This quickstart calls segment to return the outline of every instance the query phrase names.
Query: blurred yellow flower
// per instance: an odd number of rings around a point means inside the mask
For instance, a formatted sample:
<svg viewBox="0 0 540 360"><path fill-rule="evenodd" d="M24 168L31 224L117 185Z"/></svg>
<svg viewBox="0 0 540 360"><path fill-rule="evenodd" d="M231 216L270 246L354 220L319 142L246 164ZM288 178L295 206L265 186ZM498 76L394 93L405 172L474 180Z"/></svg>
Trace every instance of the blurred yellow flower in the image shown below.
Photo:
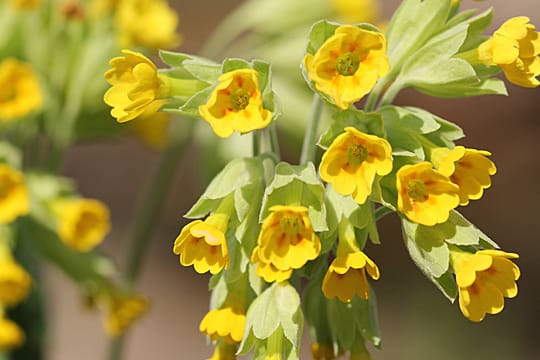
<svg viewBox="0 0 540 360"><path fill-rule="evenodd" d="M473 254L462 251L451 251L453 266L459 291L459 304L463 315L472 321L477 322L482 321L487 313L496 314L504 309L504 297L511 298L517 296L518 290L516 282L520 276L520 269L510 259L519 258L518 254L495 250L481 250Z"/></svg>
<svg viewBox="0 0 540 360"><path fill-rule="evenodd" d="M386 52L386 41L383 34L375 31L365 29L350 25L342 25L336 29L335 33L320 47L314 55L306 54L304 58L304 66L310 78L314 83L317 90L326 95L341 109L345 109L371 91L379 78L385 75L389 70L390 65Z"/></svg>
<svg viewBox="0 0 540 360"><path fill-rule="evenodd" d="M243 339L246 318L245 314L240 313L231 307L228 306L223 308L211 310L205 315L200 324L199 328L201 332L211 337L212 340L223 339L226 343L231 344L240 342Z"/></svg>
<svg viewBox="0 0 540 360"><path fill-rule="evenodd" d="M133 47L140 46L155 49L172 49L180 45L181 37L175 32L179 22L177 13L169 6L167 0L119 0L116 9L115 19L120 35L120 43L121 47Z"/></svg>
<svg viewBox="0 0 540 360"><path fill-rule="evenodd" d="M199 107L199 112L202 118L208 122L217 136L224 138L230 136L235 130L244 133L263 128L269 124L272 118L272 113L268 110L263 108L263 101L258 80L259 75L257 71L250 69L240 69L225 73L219 77L219 84L210 96L206 104Z"/></svg>
<svg viewBox="0 0 540 360"><path fill-rule="evenodd" d="M333 346L330 344L320 344L315 342L311 345L311 349L312 357L315 360L335 360L338 358L337 357L334 352Z"/></svg>
<svg viewBox="0 0 540 360"><path fill-rule="evenodd" d="M60 238L65 244L78 251L89 251L101 243L110 229L110 215L108 207L100 201L94 199L80 198L65 198L56 200L51 203L51 207L57 218L57 224L58 234Z"/></svg>
<svg viewBox="0 0 540 360"><path fill-rule="evenodd" d="M163 112L157 112L164 105L166 101L162 101L155 101L151 103L141 115L129 123L131 132L150 148L157 151L161 151L166 148L168 141L168 132L170 121L170 114Z"/></svg>
<svg viewBox="0 0 540 360"><path fill-rule="evenodd" d="M0 224L9 223L15 220L18 216L25 215L29 212L30 203L28 191L25 185L23 175L22 173L8 165L0 163Z"/></svg>
<svg viewBox="0 0 540 360"><path fill-rule="evenodd" d="M228 344L227 342L223 341L218 341L215 347L215 350L211 358L207 359L210 360L235 360L237 359L236 354L236 346L232 344Z"/></svg>
<svg viewBox="0 0 540 360"><path fill-rule="evenodd" d="M392 168L392 150L390 145L387 140L376 136L363 133L352 127L346 127L344 132L337 137L323 155L319 169L320 175L323 180L332 184L335 190L339 193L345 195L351 194L356 202L363 204L371 192L373 182L376 175L384 176L391 172Z"/></svg>
<svg viewBox="0 0 540 360"><path fill-rule="evenodd" d="M0 121L9 121L26 115L42 107L43 98L38 79L30 65L20 62L13 58L7 58L0 63Z"/></svg>
<svg viewBox="0 0 540 360"><path fill-rule="evenodd" d="M290 278L292 274L293 270L292 268L285 270L280 270L275 267L271 262L263 262L258 255L259 249L257 245L252 253L251 262L256 265L256 273L267 282L279 282L284 281Z"/></svg>
<svg viewBox="0 0 540 360"><path fill-rule="evenodd" d="M398 170L396 178L396 184L398 195L398 205L399 211L405 215L412 221L424 225L430 226L447 221L450 211L459 205L459 190L458 186L452 183L449 178L434 170L431 163L427 162L422 162L412 165L405 165Z"/></svg>
<svg viewBox="0 0 540 360"><path fill-rule="evenodd" d="M7 351L18 347L22 345L25 341L25 335L21 328L14 322L8 319L2 317L0 320L0 351Z"/></svg>
<svg viewBox="0 0 540 360"><path fill-rule="evenodd" d="M339 18L345 22L351 24L363 22L373 22L378 16L379 9L377 0L330 0Z"/></svg>
<svg viewBox="0 0 540 360"><path fill-rule="evenodd" d="M30 276L25 269L9 257L3 257L0 261L0 306L14 306L18 304L26 298L29 292L31 286L32 280Z"/></svg>
<svg viewBox="0 0 540 360"><path fill-rule="evenodd" d="M453 149L443 148L432 149L431 160L440 173L450 178L451 181L459 187L460 205L467 205L470 199L476 200L481 198L483 194L483 189L491 187L491 181L490 177L496 173L496 168L494 164L488 157L491 153L483 150L469 149L462 146L458 146Z"/></svg>
<svg viewBox="0 0 540 360"><path fill-rule="evenodd" d="M535 31L535 26L529 23L530 18L523 16L509 19L495 32L491 38L479 46L478 51L478 56L480 61L488 65L496 65L500 67L509 81L517 85L530 88L539 86L540 82L537 78L540 74L540 36L539 32Z"/></svg>
<svg viewBox="0 0 540 360"><path fill-rule="evenodd" d="M23 10L29 10L34 9L40 6L42 2L42 0L10 0L10 4L15 8Z"/></svg>
<svg viewBox="0 0 540 360"><path fill-rule="evenodd" d="M137 295L118 294L110 296L105 302L105 310L104 325L105 329L110 336L118 336L124 333L129 326L146 312L149 306L149 300L143 296Z"/></svg>

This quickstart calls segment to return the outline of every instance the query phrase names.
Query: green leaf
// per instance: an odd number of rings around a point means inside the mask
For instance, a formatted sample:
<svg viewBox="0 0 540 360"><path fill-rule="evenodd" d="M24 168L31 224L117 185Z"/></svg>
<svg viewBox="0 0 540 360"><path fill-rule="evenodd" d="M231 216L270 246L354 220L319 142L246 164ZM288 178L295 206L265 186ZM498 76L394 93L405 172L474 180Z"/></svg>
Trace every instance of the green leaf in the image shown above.
<svg viewBox="0 0 540 360"><path fill-rule="evenodd" d="M368 299L366 300L355 297L352 299L353 310L356 315L356 323L363 338L371 342L375 347L380 348L381 342L380 330L378 318L377 302L374 290L370 286L370 294Z"/></svg>
<svg viewBox="0 0 540 360"><path fill-rule="evenodd" d="M210 86L196 93L192 96L184 101L182 101L183 104L179 105L174 102L170 104L166 104L162 109L162 111L189 117L195 118L200 117L199 110L199 106L206 104L211 94L214 90L214 87Z"/></svg>
<svg viewBox="0 0 540 360"><path fill-rule="evenodd" d="M494 9L490 8L476 16L467 18L463 23L469 24L467 37L459 51L462 52L472 49L476 47L486 39L482 34L488 28L492 21L493 17L493 10ZM467 13L470 14L474 13L474 10Z"/></svg>
<svg viewBox="0 0 540 360"><path fill-rule="evenodd" d="M453 141L463 138L464 136L463 130L460 127L453 123L438 117L435 117L436 121L440 124L440 128L434 132L425 135L428 140L439 146L451 148L455 146Z"/></svg>
<svg viewBox="0 0 540 360"><path fill-rule="evenodd" d="M436 225L440 231L445 235L445 242L456 245L477 245L479 242L482 234L479 230L460 214L454 210L450 214L448 221L445 223Z"/></svg>
<svg viewBox="0 0 540 360"><path fill-rule="evenodd" d="M336 298L327 301L329 329L341 348L346 349L350 349L352 346L356 337L356 322L355 318L357 315L353 310L352 303L346 303L342 302Z"/></svg>
<svg viewBox="0 0 540 360"><path fill-rule="evenodd" d="M378 136L378 137L385 138L386 134L381 116L379 113L368 113L354 109L349 109L343 111L337 112L333 117L334 120L329 127L321 136L319 140L318 145L325 149L329 147L336 137L344 132L344 128L351 126L365 133Z"/></svg>
<svg viewBox="0 0 540 360"><path fill-rule="evenodd" d="M451 270L450 269L441 276L437 278L432 278L432 280L442 293L446 296L449 301L453 303L457 297L458 291L457 286L455 281Z"/></svg>
<svg viewBox="0 0 540 360"><path fill-rule="evenodd" d="M247 69L251 68L246 60L241 59L237 58L228 58L223 61L222 69L222 73L224 74L235 70L243 69Z"/></svg>
<svg viewBox="0 0 540 360"><path fill-rule="evenodd" d="M484 95L508 95L505 83L502 80L494 78L486 78L488 79L483 79L474 84L468 83L450 83L443 86L435 84L424 84L415 88L419 91L426 94L432 96L446 98L460 98Z"/></svg>
<svg viewBox="0 0 540 360"><path fill-rule="evenodd" d="M370 214L370 204L368 201L366 204L360 205L352 199L350 195L345 196L337 193L330 183L327 187L327 199L335 211L338 223L343 218L348 219L351 223L353 225L358 228L362 228L366 227L371 219Z"/></svg>

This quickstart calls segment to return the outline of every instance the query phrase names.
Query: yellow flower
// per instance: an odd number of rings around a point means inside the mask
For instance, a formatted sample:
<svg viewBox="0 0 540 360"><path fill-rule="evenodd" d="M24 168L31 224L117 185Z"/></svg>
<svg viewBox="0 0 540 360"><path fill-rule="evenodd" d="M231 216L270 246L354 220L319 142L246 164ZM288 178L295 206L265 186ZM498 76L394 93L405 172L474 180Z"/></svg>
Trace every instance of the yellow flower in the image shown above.
<svg viewBox="0 0 540 360"><path fill-rule="evenodd" d="M232 344L228 344L227 342L223 341L218 341L215 347L215 350L211 358L207 359L210 360L235 360L237 359L236 354L236 346Z"/></svg>
<svg viewBox="0 0 540 360"><path fill-rule="evenodd" d="M520 276L520 269L510 260L520 257L516 254L497 250L480 250L474 254L458 251L451 251L453 266L459 291L459 304L463 315L472 321L477 322L482 321L486 314L496 314L504 309L504 297L511 298L517 296L518 290L516 282Z"/></svg>
<svg viewBox="0 0 540 360"><path fill-rule="evenodd" d="M478 56L480 61L488 65L498 65L503 71L508 80L517 85L530 88L540 86L540 82L537 78L540 74L540 33L535 31L535 26L529 23L529 18L523 16L509 19L496 31L491 38L479 46L478 51Z"/></svg>
<svg viewBox="0 0 540 360"><path fill-rule="evenodd" d="M89 251L102 242L104 238L110 229L110 215L109 210L105 204L100 201L94 199L76 198L63 199L55 200L51 205L53 211L57 217L58 227L58 234L60 238L65 244L78 251Z"/></svg>
<svg viewBox="0 0 540 360"><path fill-rule="evenodd" d="M22 10L31 10L36 8L40 6L42 1L43 0L11 0L10 2L13 7Z"/></svg>
<svg viewBox="0 0 540 360"><path fill-rule="evenodd" d="M287 206L277 205L270 208L270 213L263 222L256 246L254 250L257 254L252 254L252 259L260 259L260 263L273 265L276 269L282 272L288 272L292 269L298 269L305 265L307 261L315 259L319 254L321 250L321 243L314 231L308 216L308 208L301 206Z"/></svg>
<svg viewBox="0 0 540 360"><path fill-rule="evenodd" d="M9 223L16 219L18 216L25 215L29 212L30 203L28 191L24 183L23 174L6 164L0 164L0 224Z"/></svg>
<svg viewBox="0 0 540 360"><path fill-rule="evenodd" d="M222 339L229 344L238 343L243 339L246 318L245 314L239 313L231 307L223 307L225 308L211 310L205 315L200 324L199 328L201 332L211 337L212 340Z"/></svg>
<svg viewBox="0 0 540 360"><path fill-rule="evenodd" d="M31 286L32 280L30 276L23 267L10 258L3 258L0 262L0 305L10 306L14 306L18 304L26 298L29 292Z"/></svg>
<svg viewBox="0 0 540 360"><path fill-rule="evenodd" d="M467 205L470 199L476 200L481 198L483 194L483 189L491 187L491 181L490 177L496 173L496 168L493 162L486 157L492 155L488 151L464 148L463 146L458 146L451 150L447 148L437 148L432 150L431 157L432 162L440 173L450 178L451 181L459 187L460 205Z"/></svg>
<svg viewBox="0 0 540 360"><path fill-rule="evenodd" d="M268 110L263 108L263 101L258 80L259 75L257 71L250 69L238 69L221 75L219 78L220 83L212 93L209 98L206 104L199 107L200 116L209 123L217 136L224 138L228 137L235 131L242 133L248 132L266 127L270 122L272 118L272 113Z"/></svg>
<svg viewBox="0 0 540 360"><path fill-rule="evenodd" d="M346 22L351 24L355 23L366 22L371 22L377 17L378 13L378 4L376 0L330 0L338 16Z"/></svg>
<svg viewBox="0 0 540 360"><path fill-rule="evenodd" d="M8 319L4 318L0 318L0 351L4 351L19 347L25 342L25 335L21 328L14 322Z"/></svg>
<svg viewBox="0 0 540 360"><path fill-rule="evenodd" d="M9 121L26 115L42 107L43 98L38 79L36 75L30 66L13 58L7 58L0 63L0 121Z"/></svg>
<svg viewBox="0 0 540 360"><path fill-rule="evenodd" d="M175 32L178 25L178 15L168 4L166 0L121 0L117 3L115 20L120 34L120 41L121 47L131 47L140 46L155 49L171 49L179 45L181 41L181 37Z"/></svg>
<svg viewBox="0 0 540 360"><path fill-rule="evenodd" d="M371 91L379 78L385 75L389 70L389 61L386 55L386 41L383 34L378 32L359 28L351 25L344 25L337 28L334 34L329 38L325 42L315 54L306 54L304 58L304 66L310 78L315 84L316 89L325 94L341 109L345 109Z"/></svg>
<svg viewBox="0 0 540 360"><path fill-rule="evenodd" d="M108 298L105 305L106 307L106 314L104 320L104 325L105 329L110 336L118 336L124 333L129 326L146 312L149 306L149 301L144 296L136 295L127 295L114 295Z"/></svg>
<svg viewBox="0 0 540 360"><path fill-rule="evenodd" d="M412 165L405 165L398 170L397 175L396 183L398 195L398 209L412 221L424 225L431 226L436 224L445 222L448 218L451 210L458 206L459 202L459 187L451 182L447 177L432 169L432 164L428 162L422 162Z"/></svg>
<svg viewBox="0 0 540 360"><path fill-rule="evenodd" d="M344 133L339 135L332 143L328 149L323 155L319 170L321 178L325 181L333 184L334 189L339 193L345 195L351 194L357 203L364 204L371 191L373 182L376 174L381 176L386 175L392 170L392 152L390 144L384 139L373 135L365 134L352 127L346 127Z"/></svg>
<svg viewBox="0 0 540 360"><path fill-rule="evenodd" d="M258 254L259 250L257 245L252 253L251 262L257 265L256 270L257 275L264 279L267 282L279 282L284 281L290 278L292 274L293 270L292 268L285 270L280 270L275 267L271 262L262 262Z"/></svg>
<svg viewBox="0 0 540 360"><path fill-rule="evenodd" d="M154 150L161 151L167 147L168 139L168 132L170 121L170 114L163 112L158 112L159 108L164 105L165 101L153 101L141 115L129 123L131 132L150 148Z"/></svg>

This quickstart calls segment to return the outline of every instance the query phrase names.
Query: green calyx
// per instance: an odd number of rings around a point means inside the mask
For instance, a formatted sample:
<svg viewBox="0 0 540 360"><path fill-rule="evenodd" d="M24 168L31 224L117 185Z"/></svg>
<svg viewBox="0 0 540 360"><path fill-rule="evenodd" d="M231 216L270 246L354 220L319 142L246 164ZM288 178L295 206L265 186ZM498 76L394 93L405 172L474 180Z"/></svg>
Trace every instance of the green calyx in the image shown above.
<svg viewBox="0 0 540 360"><path fill-rule="evenodd" d="M242 88L238 88L231 93L230 98L231 107L235 110L244 110L249 104L250 98L250 94L246 90Z"/></svg>
<svg viewBox="0 0 540 360"><path fill-rule="evenodd" d="M351 76L355 74L358 69L360 65L360 60L353 52L348 52L341 55L337 58L336 66L336 70L340 75L347 76Z"/></svg>

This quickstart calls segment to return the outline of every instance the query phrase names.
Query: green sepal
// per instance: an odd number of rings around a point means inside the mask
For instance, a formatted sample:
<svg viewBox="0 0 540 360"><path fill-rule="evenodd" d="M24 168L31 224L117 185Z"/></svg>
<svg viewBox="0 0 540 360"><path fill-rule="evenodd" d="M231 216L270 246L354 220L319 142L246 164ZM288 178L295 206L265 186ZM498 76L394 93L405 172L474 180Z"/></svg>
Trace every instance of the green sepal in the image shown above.
<svg viewBox="0 0 540 360"><path fill-rule="evenodd" d="M260 223L269 215L269 208L275 205L288 205L303 206L308 208L308 214L313 227L316 232L328 230L326 219L326 209L324 203L324 187L317 175L314 165L310 161L306 164L297 166L289 164L285 162L281 162L276 165L273 179L266 189L263 200L259 221Z"/></svg>
<svg viewBox="0 0 540 360"><path fill-rule="evenodd" d="M491 8L473 17L475 10L464 11L459 15L464 14L460 17L456 16L447 23L447 27L456 26L459 20L459 23L469 24L466 38L458 52L463 52L475 48L486 39L483 33L489 26L491 24L493 17L493 9Z"/></svg>
<svg viewBox="0 0 540 360"><path fill-rule="evenodd" d="M451 83L444 85L427 85L417 89L418 91L434 97L449 98L461 98L485 95L508 95L508 93L504 81L496 78L485 78L487 79L482 79L473 84L467 83Z"/></svg>
<svg viewBox="0 0 540 360"><path fill-rule="evenodd" d="M369 201L364 204L360 205L356 202L353 199L350 195L345 196L337 193L330 183L327 187L327 195L328 201L334 209L338 222L343 218L348 219L353 226L359 228L363 228L367 227L369 222L371 219L371 204Z"/></svg>
<svg viewBox="0 0 540 360"><path fill-rule="evenodd" d="M334 335L329 328L329 322L327 310L327 305L328 301L322 292L322 284L324 275L324 271L318 277L311 280L305 288L303 296L303 305L306 323L312 341L321 344L334 344Z"/></svg>
<svg viewBox="0 0 540 360"><path fill-rule="evenodd" d="M172 99L173 101L163 106L161 111L188 117L199 117L199 106L206 104L212 92L215 88L215 86L210 86L197 92L192 96L187 99L182 99L179 101L174 101L176 99Z"/></svg>
<svg viewBox="0 0 540 360"><path fill-rule="evenodd" d="M175 75L192 75L187 77L182 76L182 78L194 78L211 84L216 82L221 74L221 66L213 61L200 57L188 54L163 50L159 50L159 55L163 62L171 67L176 71L180 70L185 72L184 74L178 73Z"/></svg>
<svg viewBox="0 0 540 360"><path fill-rule="evenodd" d="M341 24L335 22L331 22L326 20L322 20L313 24L310 30L308 38L308 43L306 47L306 52L310 54L315 54L320 47L322 46L327 39L334 35L335 31Z"/></svg>
<svg viewBox="0 0 540 360"><path fill-rule="evenodd" d="M16 169L21 169L22 165L22 154L20 150L8 141L2 140L0 143L0 163L5 163Z"/></svg>
<svg viewBox="0 0 540 360"><path fill-rule="evenodd" d="M453 303L456 299L458 294L458 289L451 269L450 269L439 277L435 278L430 278L448 300Z"/></svg>
<svg viewBox="0 0 540 360"><path fill-rule="evenodd" d="M321 254L324 254L331 250L336 242L337 239L339 219L335 209L328 195L330 184L327 184L326 190L324 199L326 211L326 220L328 229L319 233L319 238L321 242Z"/></svg>
<svg viewBox="0 0 540 360"><path fill-rule="evenodd" d="M450 122L439 117L435 116L434 119L439 123L440 127L439 129L433 132L424 135L429 141L438 146L451 148L455 147L454 141L461 139L465 136L463 130L459 126L454 123Z"/></svg>

